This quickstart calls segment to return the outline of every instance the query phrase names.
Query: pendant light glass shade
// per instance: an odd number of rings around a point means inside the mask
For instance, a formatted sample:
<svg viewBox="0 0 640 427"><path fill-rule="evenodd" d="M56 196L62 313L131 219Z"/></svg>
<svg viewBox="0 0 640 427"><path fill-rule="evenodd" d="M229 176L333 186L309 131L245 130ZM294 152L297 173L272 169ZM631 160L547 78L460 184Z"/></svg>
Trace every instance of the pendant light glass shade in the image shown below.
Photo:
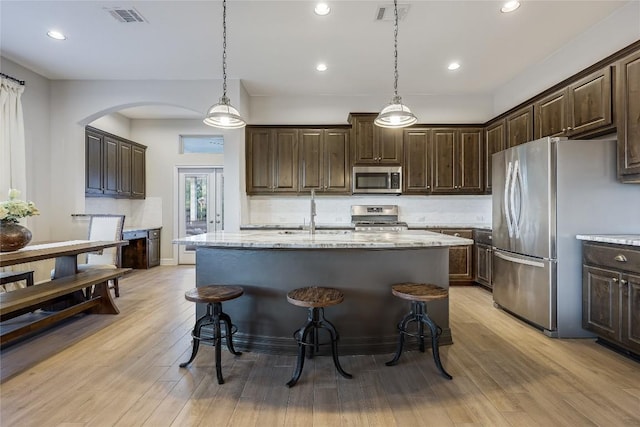
<svg viewBox="0 0 640 427"><path fill-rule="evenodd" d="M403 128L417 123L417 118L406 105L403 104L401 98L398 94L397 88L398 82L398 51L397 47L398 27L398 21L397 0L394 0L394 12L395 16L394 27L394 95L390 103L385 107L381 111L374 121L375 125L387 128Z"/></svg>
<svg viewBox="0 0 640 427"><path fill-rule="evenodd" d="M226 0L223 0L223 59L222 63L223 67L223 94L218 103L210 107L203 121L206 124L213 127L225 129L236 129L245 127L246 123L241 117L237 109L232 106L227 96L226 53Z"/></svg>
<svg viewBox="0 0 640 427"><path fill-rule="evenodd" d="M412 125L417 123L417 118L406 105L402 104L401 97L395 95L390 104L383 108L382 110L376 118L374 122L377 126L388 128L400 128Z"/></svg>
<svg viewBox="0 0 640 427"><path fill-rule="evenodd" d="M210 107L203 122L210 126L226 129L237 129L246 126L246 122L240 117L238 110L231 105L229 99L223 96L218 103Z"/></svg>

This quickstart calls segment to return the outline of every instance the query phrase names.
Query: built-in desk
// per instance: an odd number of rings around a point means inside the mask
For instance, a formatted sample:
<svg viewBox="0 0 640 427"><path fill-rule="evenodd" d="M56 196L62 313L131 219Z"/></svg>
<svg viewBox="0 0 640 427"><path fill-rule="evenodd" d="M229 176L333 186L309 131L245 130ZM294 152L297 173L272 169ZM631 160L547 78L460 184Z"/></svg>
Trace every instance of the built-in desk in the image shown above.
<svg viewBox="0 0 640 427"><path fill-rule="evenodd" d="M123 232L123 239L129 241L129 245L122 248L121 257L123 267L138 269L146 269L160 265L160 237L161 227L156 228L145 228L125 229Z"/></svg>

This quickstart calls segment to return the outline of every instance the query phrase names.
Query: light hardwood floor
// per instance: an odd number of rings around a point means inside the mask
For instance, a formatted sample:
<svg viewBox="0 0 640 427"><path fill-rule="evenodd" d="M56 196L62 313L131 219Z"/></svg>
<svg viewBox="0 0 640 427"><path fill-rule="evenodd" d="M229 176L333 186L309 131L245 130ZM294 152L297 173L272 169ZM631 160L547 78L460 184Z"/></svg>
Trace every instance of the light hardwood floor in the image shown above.
<svg viewBox="0 0 640 427"><path fill-rule="evenodd" d="M441 347L442 362L455 379L449 381L440 376L429 353L406 352L396 367L386 367L384 363L391 355L340 357L344 368L355 376L351 381L338 376L329 357L317 357L306 363L299 383L291 389L285 386L295 366L295 357L245 353L237 358L223 351L224 386L216 383L212 348L204 345L190 369L177 367L190 355L190 332L194 319L194 305L184 300L184 291L194 285L193 267L162 267L131 274L120 282L121 296L117 301L122 313L117 316L95 315L74 319L34 338L1 351L0 426L14 426L333 426L607 426L640 425L640 365L589 340L556 340L547 337L493 307L490 294L482 289L467 287L451 288L450 298L451 325L454 345Z"/></svg>

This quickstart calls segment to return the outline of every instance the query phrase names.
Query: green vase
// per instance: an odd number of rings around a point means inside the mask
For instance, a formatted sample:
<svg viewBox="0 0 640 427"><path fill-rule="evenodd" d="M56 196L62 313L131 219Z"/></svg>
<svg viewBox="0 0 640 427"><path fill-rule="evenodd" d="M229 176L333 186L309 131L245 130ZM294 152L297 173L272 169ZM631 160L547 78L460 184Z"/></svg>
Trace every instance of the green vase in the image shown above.
<svg viewBox="0 0 640 427"><path fill-rule="evenodd" d="M32 240L32 234L29 229L17 223L0 221L0 252L16 251L26 246Z"/></svg>

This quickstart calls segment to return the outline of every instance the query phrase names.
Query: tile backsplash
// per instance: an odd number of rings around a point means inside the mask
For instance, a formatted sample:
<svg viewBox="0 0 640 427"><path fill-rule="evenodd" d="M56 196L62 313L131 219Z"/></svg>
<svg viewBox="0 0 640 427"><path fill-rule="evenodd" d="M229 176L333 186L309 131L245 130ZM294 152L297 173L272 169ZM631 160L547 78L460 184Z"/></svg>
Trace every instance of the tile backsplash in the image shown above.
<svg viewBox="0 0 640 427"><path fill-rule="evenodd" d="M352 205L373 204L386 204L399 205L399 219L411 225L450 225L485 226L491 224L491 213L492 203L490 195L474 196L359 196L345 197L316 195L316 224L342 225L351 223L350 210ZM310 216L310 196L292 196L288 197L270 196L253 196L248 198L249 216L249 224L308 224Z"/></svg>

